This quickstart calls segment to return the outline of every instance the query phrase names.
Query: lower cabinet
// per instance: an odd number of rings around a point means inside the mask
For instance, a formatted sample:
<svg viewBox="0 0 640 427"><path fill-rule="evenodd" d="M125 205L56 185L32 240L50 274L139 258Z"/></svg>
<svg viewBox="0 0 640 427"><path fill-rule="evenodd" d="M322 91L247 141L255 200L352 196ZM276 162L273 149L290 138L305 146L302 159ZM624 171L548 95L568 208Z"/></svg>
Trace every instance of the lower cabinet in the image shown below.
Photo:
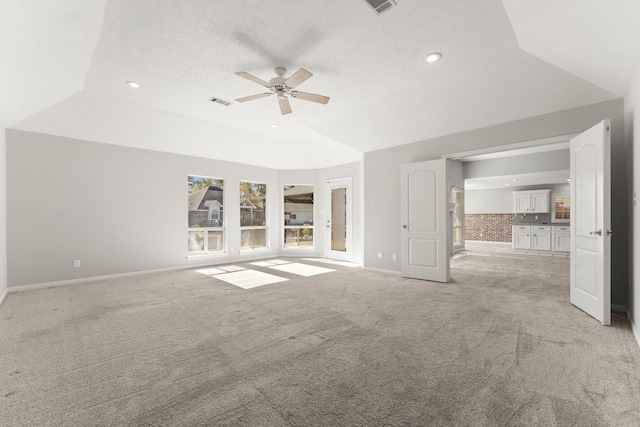
<svg viewBox="0 0 640 427"><path fill-rule="evenodd" d="M554 226L552 234L552 251L563 252L570 252L570 227L566 226Z"/></svg>
<svg viewBox="0 0 640 427"><path fill-rule="evenodd" d="M532 226L532 237L531 248L532 250L549 251L551 250L551 227L547 226Z"/></svg>
<svg viewBox="0 0 640 427"><path fill-rule="evenodd" d="M531 249L531 233L530 226L514 226L512 233L512 247L515 249Z"/></svg>
<svg viewBox="0 0 640 427"><path fill-rule="evenodd" d="M531 226L517 225L512 227L512 248L517 249L543 251L570 252L570 230L568 226Z"/></svg>

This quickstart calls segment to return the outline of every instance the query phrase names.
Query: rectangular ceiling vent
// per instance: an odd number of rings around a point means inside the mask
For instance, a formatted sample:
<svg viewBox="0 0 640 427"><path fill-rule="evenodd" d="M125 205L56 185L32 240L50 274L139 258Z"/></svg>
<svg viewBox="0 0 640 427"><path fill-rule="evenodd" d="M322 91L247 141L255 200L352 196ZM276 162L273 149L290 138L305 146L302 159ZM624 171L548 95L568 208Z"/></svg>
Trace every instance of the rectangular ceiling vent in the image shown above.
<svg viewBox="0 0 640 427"><path fill-rule="evenodd" d="M232 102L228 101L225 100L214 96L215 97L210 98L210 101L227 107L232 105Z"/></svg>
<svg viewBox="0 0 640 427"><path fill-rule="evenodd" d="M370 5L377 14L381 14L389 10L389 9L397 4L395 0L365 0L366 3Z"/></svg>

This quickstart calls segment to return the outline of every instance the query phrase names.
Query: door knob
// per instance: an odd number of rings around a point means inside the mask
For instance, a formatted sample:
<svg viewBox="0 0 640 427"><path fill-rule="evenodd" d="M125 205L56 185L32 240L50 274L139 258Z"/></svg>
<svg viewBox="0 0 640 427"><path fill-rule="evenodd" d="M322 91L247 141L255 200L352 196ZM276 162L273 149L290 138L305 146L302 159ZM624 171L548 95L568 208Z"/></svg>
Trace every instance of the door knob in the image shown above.
<svg viewBox="0 0 640 427"><path fill-rule="evenodd" d="M402 226L403 229L407 229L408 227L406 224Z"/></svg>
<svg viewBox="0 0 640 427"><path fill-rule="evenodd" d="M598 230L596 231L592 231L588 234L593 235L597 235L602 236L602 230Z"/></svg>

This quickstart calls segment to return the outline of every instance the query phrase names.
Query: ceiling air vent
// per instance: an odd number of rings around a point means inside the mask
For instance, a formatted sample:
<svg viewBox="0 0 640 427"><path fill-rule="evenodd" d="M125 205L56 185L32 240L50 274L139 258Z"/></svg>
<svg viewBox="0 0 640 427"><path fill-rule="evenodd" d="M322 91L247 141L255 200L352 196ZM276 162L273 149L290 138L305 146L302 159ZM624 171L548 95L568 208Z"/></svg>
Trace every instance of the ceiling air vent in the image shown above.
<svg viewBox="0 0 640 427"><path fill-rule="evenodd" d="M380 14L389 10L389 9L397 4L395 0L365 0L366 3L370 5L377 14Z"/></svg>
<svg viewBox="0 0 640 427"><path fill-rule="evenodd" d="M232 102L224 100L220 98L216 97L213 97L209 99L211 100L209 101L225 106L229 107L228 106L232 105Z"/></svg>

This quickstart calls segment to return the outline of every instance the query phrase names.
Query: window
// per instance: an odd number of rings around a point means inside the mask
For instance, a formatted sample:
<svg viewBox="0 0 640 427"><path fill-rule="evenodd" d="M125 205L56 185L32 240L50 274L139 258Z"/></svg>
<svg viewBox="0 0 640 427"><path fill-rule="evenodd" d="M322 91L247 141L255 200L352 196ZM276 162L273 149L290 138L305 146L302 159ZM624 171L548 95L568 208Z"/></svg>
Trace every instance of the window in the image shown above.
<svg viewBox="0 0 640 427"><path fill-rule="evenodd" d="M188 176L188 255L201 255L215 253L221 253L225 251L223 220L223 195L224 181L220 179L197 176Z"/></svg>
<svg viewBox="0 0 640 427"><path fill-rule="evenodd" d="M566 223L570 222L570 196L566 194L552 194L552 222L561 223Z"/></svg>
<svg viewBox="0 0 640 427"><path fill-rule="evenodd" d="M241 250L248 250L264 248L268 248L267 223L266 208L267 186L264 184L249 182L240 182L240 198L241 242Z"/></svg>
<svg viewBox="0 0 640 427"><path fill-rule="evenodd" d="M284 219L283 248L313 248L314 200L314 193L312 185L283 185Z"/></svg>
<svg viewBox="0 0 640 427"><path fill-rule="evenodd" d="M454 247L461 247L463 243L463 235L462 231L463 217L462 205L463 195L463 191L458 188L452 188L452 204L454 205L453 216L453 243Z"/></svg>

